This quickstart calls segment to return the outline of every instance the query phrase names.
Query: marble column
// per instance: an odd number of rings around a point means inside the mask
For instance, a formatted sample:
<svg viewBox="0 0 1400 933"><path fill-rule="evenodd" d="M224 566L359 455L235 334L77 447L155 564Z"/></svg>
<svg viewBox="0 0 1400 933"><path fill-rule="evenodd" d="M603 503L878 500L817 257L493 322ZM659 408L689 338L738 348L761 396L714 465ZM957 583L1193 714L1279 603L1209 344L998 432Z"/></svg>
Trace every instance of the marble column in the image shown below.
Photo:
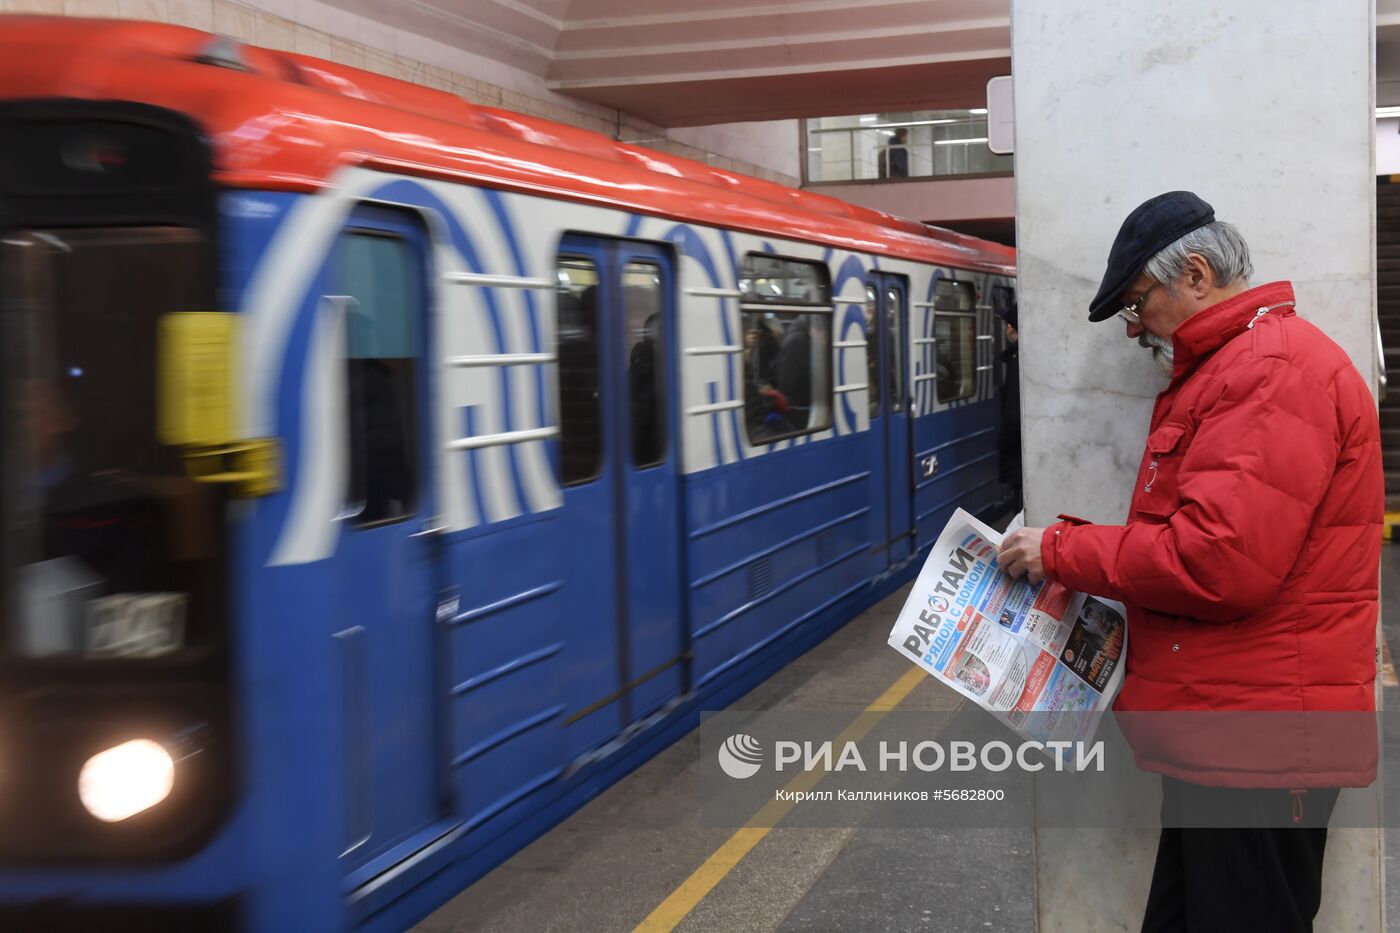
<svg viewBox="0 0 1400 933"><path fill-rule="evenodd" d="M1257 283L1289 278L1296 286L1299 312L1334 337L1374 386L1377 367L1374 342L1374 2L1302 0L1113 0L1012 0L1023 419L1028 525L1046 524L1062 511L1113 524L1123 521L1154 395L1165 384L1143 349L1125 339L1121 321L1089 324L1086 309L1101 279L1109 246L1125 215L1147 197L1172 189L1192 189L1214 205L1218 217L1236 224L1252 247ZM1138 930L1153 860L1155 832L1041 831L1036 835L1040 931ZM1377 830L1341 830L1329 837L1320 930L1381 931L1383 867Z"/></svg>

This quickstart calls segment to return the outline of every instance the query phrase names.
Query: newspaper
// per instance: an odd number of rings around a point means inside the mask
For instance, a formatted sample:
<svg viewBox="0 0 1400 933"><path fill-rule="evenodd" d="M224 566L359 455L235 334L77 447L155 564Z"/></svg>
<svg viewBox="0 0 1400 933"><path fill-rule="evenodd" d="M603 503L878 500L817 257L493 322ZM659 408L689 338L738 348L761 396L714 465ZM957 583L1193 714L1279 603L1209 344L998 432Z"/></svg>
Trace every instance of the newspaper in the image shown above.
<svg viewBox="0 0 1400 933"><path fill-rule="evenodd" d="M1110 707L1123 679L1126 638L1125 609L1121 604L1075 592L1048 581L1032 586L1025 578L1015 580L997 567L996 558L1003 536L959 508L938 538L889 637L889 644L934 676L996 716L1023 737L1036 741L1085 741L1092 737L1102 713Z"/></svg>

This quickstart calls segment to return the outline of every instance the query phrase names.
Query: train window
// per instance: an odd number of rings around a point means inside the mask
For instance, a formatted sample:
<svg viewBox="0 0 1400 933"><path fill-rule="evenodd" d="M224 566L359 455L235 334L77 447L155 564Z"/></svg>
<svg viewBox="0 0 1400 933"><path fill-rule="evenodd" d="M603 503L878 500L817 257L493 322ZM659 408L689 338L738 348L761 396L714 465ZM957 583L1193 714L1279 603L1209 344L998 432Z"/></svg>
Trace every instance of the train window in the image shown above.
<svg viewBox="0 0 1400 933"><path fill-rule="evenodd" d="M827 428L831 426L831 313L796 313L746 308L742 316L745 333L745 406L748 437L751 442L765 442Z"/></svg>
<svg viewBox="0 0 1400 933"><path fill-rule="evenodd" d="M598 271L592 260L579 257L560 257L557 266L557 343L561 482L566 486L587 482L600 476L602 449L602 413L600 407L600 374L598 333Z"/></svg>
<svg viewBox="0 0 1400 933"><path fill-rule="evenodd" d="M739 278L739 287L744 302L823 306L829 306L832 300L828 270L824 264L787 259L764 254L750 253L744 258Z"/></svg>
<svg viewBox="0 0 1400 933"><path fill-rule="evenodd" d="M939 278L935 286L934 305L936 311L955 311L974 312L976 296L972 282L964 281L960 282L949 279Z"/></svg>
<svg viewBox="0 0 1400 933"><path fill-rule="evenodd" d="M630 410L631 440L634 463L641 468L664 462L666 442L666 386L667 378L664 324L664 309L660 269L654 263L630 262L623 268L622 279Z"/></svg>
<svg viewBox="0 0 1400 933"><path fill-rule="evenodd" d="M872 284L866 284L866 300L864 310L866 341L867 369L867 381L869 401L869 417L874 418L879 417L881 400L879 369L880 365L878 318L879 308L878 289Z"/></svg>
<svg viewBox="0 0 1400 933"><path fill-rule="evenodd" d="M941 279L936 282L934 307L935 315L936 386L938 401L942 403L972 397L975 389L976 360L975 351L976 341L975 294L971 283Z"/></svg>
<svg viewBox="0 0 1400 933"><path fill-rule="evenodd" d="M349 231L340 238L333 261L334 293L346 297L350 482L346 512L355 528L402 520L416 512L418 494L416 369L419 352L418 312L422 303L410 245L399 237L371 231Z"/></svg>
<svg viewBox="0 0 1400 933"><path fill-rule="evenodd" d="M885 294L885 308L887 321L886 342L889 363L886 380L890 402L891 412L902 412L904 407L903 390L904 376L903 372L904 364L903 342L901 326L900 292L890 287Z"/></svg>
<svg viewBox="0 0 1400 933"><path fill-rule="evenodd" d="M739 277L744 338L745 406L749 442L765 442L831 427L832 397L831 364L831 287L826 265L756 253L745 255Z"/></svg>
<svg viewBox="0 0 1400 933"><path fill-rule="evenodd" d="M8 303L0 311L0 345L7 360L0 373L0 567L0 656L108 659L165 655L218 643L229 606L224 498L188 478L180 451L157 437L159 330L162 314L207 306L205 275L208 245L195 230L125 227L9 232L0 243L0 292Z"/></svg>

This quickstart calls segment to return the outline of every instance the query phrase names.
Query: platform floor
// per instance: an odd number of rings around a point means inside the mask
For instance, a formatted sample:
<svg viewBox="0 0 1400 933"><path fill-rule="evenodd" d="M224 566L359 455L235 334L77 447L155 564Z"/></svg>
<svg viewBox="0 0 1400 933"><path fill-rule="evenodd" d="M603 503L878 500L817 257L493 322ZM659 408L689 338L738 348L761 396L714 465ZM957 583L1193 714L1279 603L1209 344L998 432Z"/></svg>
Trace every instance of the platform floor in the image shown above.
<svg viewBox="0 0 1400 933"><path fill-rule="evenodd" d="M694 731L619 782L420 923L421 933L593 931L676 930L680 933L731 933L735 931L956 931L960 933L1032 933L1035 929L1033 836L1031 830L892 830L875 828L735 830L702 826L695 812L693 779L713 758ZM853 718L911 670L910 664L884 644L908 588L884 600L734 704L734 709L850 710ZM949 711L963 702L956 692L924 677L897 705L900 710ZM1386 831L1387 914L1394 929L1400 929L1400 830ZM1400 593L1400 543L1383 548L1383 593ZM1386 605L1385 632L1390 648L1400 647L1400 597ZM1400 688L1390 674L1385 706L1400 707ZM1123 918L1123 930L1136 931L1142 914Z"/></svg>

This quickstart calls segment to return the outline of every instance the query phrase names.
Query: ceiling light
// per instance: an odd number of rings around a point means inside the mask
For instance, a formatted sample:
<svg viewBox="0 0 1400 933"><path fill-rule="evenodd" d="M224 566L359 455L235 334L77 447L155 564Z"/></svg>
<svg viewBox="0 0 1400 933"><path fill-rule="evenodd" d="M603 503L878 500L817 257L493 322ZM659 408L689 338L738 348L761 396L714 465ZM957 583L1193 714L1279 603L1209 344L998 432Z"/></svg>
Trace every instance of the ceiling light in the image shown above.
<svg viewBox="0 0 1400 933"><path fill-rule="evenodd" d="M984 143L988 142L988 137L976 137L978 138L956 139L934 140L934 145L950 145L961 144Z"/></svg>
<svg viewBox="0 0 1400 933"><path fill-rule="evenodd" d="M949 118L937 119L917 121L907 121L880 123L868 128L887 128L906 127L949 124L959 122L955 119Z"/></svg>

